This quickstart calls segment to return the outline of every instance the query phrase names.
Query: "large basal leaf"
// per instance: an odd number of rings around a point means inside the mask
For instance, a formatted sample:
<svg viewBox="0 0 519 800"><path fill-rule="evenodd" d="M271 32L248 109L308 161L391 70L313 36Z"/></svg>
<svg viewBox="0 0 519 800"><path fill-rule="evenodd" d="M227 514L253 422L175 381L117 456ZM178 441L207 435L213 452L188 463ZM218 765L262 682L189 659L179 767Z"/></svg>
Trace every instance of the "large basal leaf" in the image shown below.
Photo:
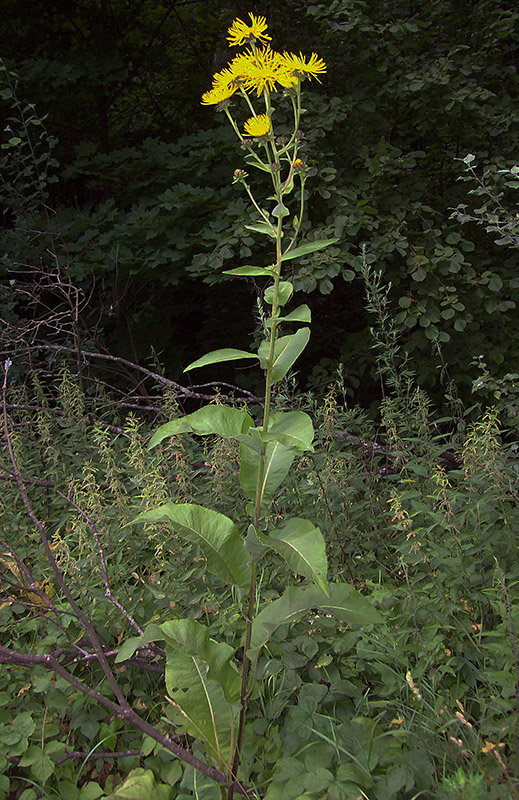
<svg viewBox="0 0 519 800"><path fill-rule="evenodd" d="M266 444L264 460L264 468L263 477L260 488L260 495L262 503L272 497L273 492L277 489L288 473L296 455L296 451L276 441L271 441ZM254 500L256 496L260 458L260 454L241 441L240 446L240 459L241 465L239 479L241 487L248 498Z"/></svg>
<svg viewBox="0 0 519 800"><path fill-rule="evenodd" d="M221 768L229 765L234 746L235 717L238 707L228 702L221 685L209 677L209 666L203 658L193 653L186 652L182 647L167 643L166 649L167 658L165 676L167 693L178 713L176 722L190 735L196 739L205 743L210 757L215 759Z"/></svg>
<svg viewBox="0 0 519 800"><path fill-rule="evenodd" d="M310 337L310 329L307 327L303 327L293 334L281 337L276 340L271 375L271 380L273 384L280 381L286 374L290 368L295 362L306 346ZM270 342L267 340L261 343L258 351L261 367L266 370L269 356Z"/></svg>
<svg viewBox="0 0 519 800"><path fill-rule="evenodd" d="M296 573L312 580L326 595L330 595L327 579L327 562L325 542L321 531L309 520L301 518L292 518L287 521L285 525L267 535L261 536L261 542L269 546L284 558L289 567Z"/></svg>
<svg viewBox="0 0 519 800"><path fill-rule="evenodd" d="M229 644L218 642L210 637L209 629L204 625L192 619L180 619L166 622L159 627L168 646L179 648L189 655L200 657L208 666L207 678L214 681L220 685L227 701L233 705L239 704L241 688L241 678L232 661L236 652Z"/></svg>
<svg viewBox="0 0 519 800"><path fill-rule="evenodd" d="M337 237L332 239L306 242L293 249L290 250L281 256L282 261L290 260L319 250L334 244L340 241Z"/></svg>
<svg viewBox="0 0 519 800"><path fill-rule="evenodd" d="M142 513L132 522L158 522L167 520L171 522L176 533L190 542L197 544L203 552L207 562L207 570L226 583L247 588L250 582L250 557L245 548L238 529L231 519L216 511L194 504L183 504L167 503L159 507Z"/></svg>
<svg viewBox="0 0 519 800"><path fill-rule="evenodd" d="M190 432L199 435L205 435L216 434L225 438L233 438L240 434L244 433L254 424L250 415L243 411L235 408L218 405L207 405L193 413L171 421L163 425L155 431L149 444L150 449L154 447L167 437L186 432Z"/></svg>
<svg viewBox="0 0 519 800"><path fill-rule="evenodd" d="M251 641L248 656L252 661L258 656L261 649L269 640L273 633L282 625L296 621L313 608L317 608L351 625L380 624L384 619L371 604L369 600L348 584L329 584L330 594L329 596L315 586L305 587L289 587L280 598L266 605L253 620Z"/></svg>
<svg viewBox="0 0 519 800"><path fill-rule="evenodd" d="M292 411L290 412L275 412L271 414L269 428L267 434L260 430L258 436L265 441L278 441L288 447L292 447L302 452L314 450L312 443L314 434L313 424L309 415L301 411Z"/></svg>
<svg viewBox="0 0 519 800"><path fill-rule="evenodd" d="M258 359L257 355L244 351L231 348L224 348L219 350L210 352L197 360L184 369L184 373L190 370L213 364L242 359Z"/></svg>

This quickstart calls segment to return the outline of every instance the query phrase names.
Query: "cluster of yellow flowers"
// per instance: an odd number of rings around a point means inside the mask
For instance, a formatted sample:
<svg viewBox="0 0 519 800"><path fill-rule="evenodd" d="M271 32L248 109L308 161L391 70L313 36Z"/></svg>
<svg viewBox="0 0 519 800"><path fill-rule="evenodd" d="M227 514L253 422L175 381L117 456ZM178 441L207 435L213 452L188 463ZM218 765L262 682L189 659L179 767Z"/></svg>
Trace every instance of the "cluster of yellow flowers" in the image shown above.
<svg viewBox="0 0 519 800"><path fill-rule="evenodd" d="M256 92L258 97L264 92L274 91L278 86L285 89L295 88L303 78L316 78L327 70L325 63L313 52L308 59L302 54L297 55L285 52L282 54L273 50L268 43L271 37L266 34L267 26L265 18L250 14L250 25L237 18L228 30L228 40L231 46L250 45L249 49L235 57L224 69L213 76L213 88L202 95L202 104L210 105L217 104L229 99L237 90L242 89L248 92ZM270 121L254 117L249 121L253 130L245 131L252 136L264 135L270 128ZM257 41L261 44L260 49L256 45Z"/></svg>

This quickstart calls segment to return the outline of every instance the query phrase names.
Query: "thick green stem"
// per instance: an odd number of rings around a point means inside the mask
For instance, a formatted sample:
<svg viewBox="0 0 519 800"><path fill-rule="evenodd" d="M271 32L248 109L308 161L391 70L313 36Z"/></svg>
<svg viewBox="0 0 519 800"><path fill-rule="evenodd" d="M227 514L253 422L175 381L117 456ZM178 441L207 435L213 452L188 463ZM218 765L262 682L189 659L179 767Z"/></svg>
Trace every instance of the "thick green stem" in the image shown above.
<svg viewBox="0 0 519 800"><path fill-rule="evenodd" d="M268 357L266 362L265 379L265 399L262 426L263 432L268 433L270 419L273 381L272 380L277 332L277 319L279 315L279 289L282 265L282 233L283 217L279 214L276 229L276 255ZM237 735L231 774L232 778L236 779L241 756L241 748L249 694L248 687L250 664L247 653L250 646L256 599L257 566L253 561L251 575L251 580L247 604L244 650L241 685L241 704ZM277 148L275 140L272 136L264 145L268 161L277 205L282 204L284 185L281 180L281 169L280 152ZM265 462L267 443L263 441L259 460L253 520L255 529L259 528L263 511L263 497L265 469ZM271 114L270 97L266 90L265 99L267 113ZM228 800L232 800L234 790L232 783L228 791ZM295 119L297 124L299 117L299 101L295 107Z"/></svg>

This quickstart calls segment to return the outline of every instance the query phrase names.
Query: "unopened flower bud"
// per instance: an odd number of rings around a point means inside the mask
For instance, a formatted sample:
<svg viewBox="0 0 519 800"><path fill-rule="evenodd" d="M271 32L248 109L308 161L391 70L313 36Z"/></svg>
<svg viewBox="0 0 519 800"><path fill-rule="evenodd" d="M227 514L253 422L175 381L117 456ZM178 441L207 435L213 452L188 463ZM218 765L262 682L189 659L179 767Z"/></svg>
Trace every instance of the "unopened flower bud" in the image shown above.
<svg viewBox="0 0 519 800"><path fill-rule="evenodd" d="M298 158L293 162L293 166L294 172L299 172L299 173L307 171L307 167L303 160L299 158Z"/></svg>
<svg viewBox="0 0 519 800"><path fill-rule="evenodd" d="M233 176L233 184L236 183L243 182L248 175L248 173L244 170L239 168L234 171Z"/></svg>

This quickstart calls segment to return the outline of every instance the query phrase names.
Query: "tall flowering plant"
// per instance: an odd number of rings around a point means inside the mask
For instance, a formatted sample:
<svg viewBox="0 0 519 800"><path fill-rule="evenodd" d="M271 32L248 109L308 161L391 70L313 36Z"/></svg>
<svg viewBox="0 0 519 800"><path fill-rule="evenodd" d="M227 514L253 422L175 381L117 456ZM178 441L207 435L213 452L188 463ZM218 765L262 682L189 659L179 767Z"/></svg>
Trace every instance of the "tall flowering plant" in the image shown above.
<svg viewBox="0 0 519 800"><path fill-rule="evenodd" d="M247 47L213 77L213 86L202 97L202 103L224 111L246 152L245 167L268 172L272 183L271 208L267 210L255 199L246 168L235 169L234 181L243 186L259 218L248 228L272 240L272 263L266 266L247 265L227 271L228 275L264 278L265 334L257 352L226 348L209 353L188 366L186 371L225 361L249 359L258 363L265 376L263 416L259 426L245 410L214 404L161 426L153 436L149 447L157 446L167 437L187 433L218 436L238 441L240 459L239 482L247 503L249 522L243 531L228 517L212 509L191 503L168 503L140 514L134 522L169 521L176 535L198 545L206 558L207 569L223 583L235 587L241 600L244 623L244 637L236 648L212 638L207 627L192 619L178 619L147 627L143 635L126 642L117 658L122 662L142 646L156 639L166 640L166 690L176 728L204 746L213 778L222 784L231 798L234 791L248 793L241 755L248 703L255 679L255 668L264 646L278 628L303 617L312 609L320 609L344 621L361 624L381 621L377 612L348 584L328 581L328 569L324 536L311 520L291 516L273 530L267 523L266 512L298 455L313 450L314 431L311 418L303 411L272 411L272 393L305 348L310 336L310 308L304 304L286 312L294 286L281 275L285 262L330 245L337 240L297 242L304 212L304 189L308 171L301 156L301 93L305 79L318 79L327 70L323 61L313 52L310 57L272 50L265 19L251 14L249 23L236 19L227 32L230 47ZM282 557L291 571L305 580L287 586L278 598L262 604L257 578L258 564L273 552ZM276 136L272 94L279 93L293 108L293 129L290 135ZM293 216L287 205L289 196L296 196L297 211ZM236 114L244 104L247 116L241 127ZM280 325L296 331L281 335ZM292 216L290 227L285 232L283 223Z"/></svg>

